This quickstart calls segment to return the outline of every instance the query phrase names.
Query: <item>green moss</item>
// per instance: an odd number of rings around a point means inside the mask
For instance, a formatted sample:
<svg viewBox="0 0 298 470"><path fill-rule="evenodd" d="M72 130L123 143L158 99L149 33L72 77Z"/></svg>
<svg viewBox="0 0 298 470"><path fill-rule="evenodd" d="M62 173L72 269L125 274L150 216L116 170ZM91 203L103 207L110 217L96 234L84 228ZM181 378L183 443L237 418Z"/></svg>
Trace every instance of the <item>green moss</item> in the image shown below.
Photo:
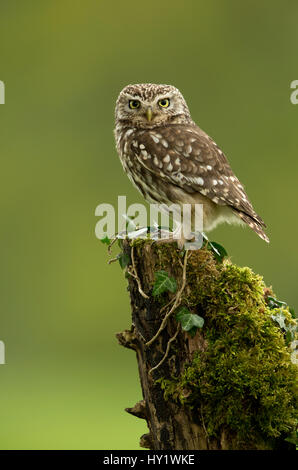
<svg viewBox="0 0 298 470"><path fill-rule="evenodd" d="M130 244L132 247L136 247L140 248L144 246L146 244L150 244L150 245L154 243L153 240L144 238L135 238L131 240L130 239Z"/></svg>
<svg viewBox="0 0 298 470"><path fill-rule="evenodd" d="M278 437L293 431L297 422L297 366L291 362L291 348L287 346L283 332L277 323L272 320L271 316L281 309L269 309L265 301L264 290L268 291L261 277L255 274L248 268L237 267L228 261L222 264L216 262L211 253L206 250L200 250L190 255L187 271L187 284L182 303L204 317L205 323L202 331L207 345L206 350L195 351L192 362L187 365L182 375L171 380L159 379L166 398L178 401L185 406L189 406L198 412L198 416L203 415L209 436L218 436L223 428L227 427L243 440L258 436L265 439ZM295 324L287 308L281 310L286 318L286 323Z"/></svg>

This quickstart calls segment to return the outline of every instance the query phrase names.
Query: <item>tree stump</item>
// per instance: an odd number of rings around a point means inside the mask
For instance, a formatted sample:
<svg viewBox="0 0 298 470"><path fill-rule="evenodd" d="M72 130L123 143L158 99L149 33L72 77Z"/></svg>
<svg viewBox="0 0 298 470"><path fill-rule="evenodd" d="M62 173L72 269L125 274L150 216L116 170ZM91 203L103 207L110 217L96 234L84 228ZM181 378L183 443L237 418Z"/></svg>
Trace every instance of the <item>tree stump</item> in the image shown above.
<svg viewBox="0 0 298 470"><path fill-rule="evenodd" d="M284 444L284 437L293 431L295 424L295 398L294 387L296 367L290 360L290 350L279 327L271 318L272 312L267 306L266 297L271 291L264 286L262 279L247 268L237 268L228 261L219 262L207 248L195 251L181 252L175 244L160 244L147 240L123 240L123 250L128 259L127 274L132 313L132 328L116 335L120 344L136 352L143 399L131 408L126 408L127 412L147 421L149 432L141 437L140 446L156 450L191 450L260 449L291 448L291 444ZM193 335L183 330L176 318L177 311L183 306L204 318L204 326ZM166 292L159 296L152 295L156 271L165 270L178 283L176 292ZM274 401L274 393L277 401L286 400L282 409L278 409L278 403ZM168 317L164 327L156 337L166 314ZM285 313L288 322L294 321L286 308Z"/></svg>

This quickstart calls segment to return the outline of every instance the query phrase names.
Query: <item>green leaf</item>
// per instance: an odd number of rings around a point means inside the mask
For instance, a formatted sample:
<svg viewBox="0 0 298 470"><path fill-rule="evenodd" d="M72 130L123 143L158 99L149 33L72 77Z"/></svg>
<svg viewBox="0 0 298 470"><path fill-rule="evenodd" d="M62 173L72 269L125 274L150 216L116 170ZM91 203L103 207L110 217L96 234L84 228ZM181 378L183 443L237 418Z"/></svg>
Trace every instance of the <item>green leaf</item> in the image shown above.
<svg viewBox="0 0 298 470"><path fill-rule="evenodd" d="M104 238L100 239L100 240L103 244L110 245L111 241L106 235Z"/></svg>
<svg viewBox="0 0 298 470"><path fill-rule="evenodd" d="M294 341L296 335L295 335L298 329L298 326L296 325L291 325L293 324L289 325L288 324L287 331L288 332L289 332L291 336L291 341Z"/></svg>
<svg viewBox="0 0 298 470"><path fill-rule="evenodd" d="M188 332L192 338L196 335L198 329L197 327L193 327L193 328L188 331Z"/></svg>
<svg viewBox="0 0 298 470"><path fill-rule="evenodd" d="M276 315L271 315L271 318L279 324L280 328L285 329L283 330L287 331L287 328L285 322L285 316L280 312Z"/></svg>
<svg viewBox="0 0 298 470"><path fill-rule="evenodd" d="M298 445L298 431L295 431L293 432L285 438L285 441L289 442L296 445L297 447Z"/></svg>
<svg viewBox="0 0 298 470"><path fill-rule="evenodd" d="M120 253L117 257L119 261L119 263L122 269L123 269L129 264L130 260L129 256L125 253Z"/></svg>
<svg viewBox="0 0 298 470"><path fill-rule="evenodd" d="M181 323L182 329L191 333L192 337L196 332L197 328L202 328L204 323L204 319L196 314L191 313L186 307L182 307L177 313L176 316L176 320Z"/></svg>
<svg viewBox="0 0 298 470"><path fill-rule="evenodd" d="M287 306L286 302L280 301L275 298L271 296L267 296L267 303L270 309L273 309L279 307L287 307Z"/></svg>
<svg viewBox="0 0 298 470"><path fill-rule="evenodd" d="M208 242L211 250L214 254L217 261L222 262L224 258L228 256L228 254L224 247L216 242L210 242L210 241Z"/></svg>
<svg viewBox="0 0 298 470"><path fill-rule="evenodd" d="M296 314L294 309L291 307L289 307L289 312L290 312L293 319L297 319L297 314Z"/></svg>
<svg viewBox="0 0 298 470"><path fill-rule="evenodd" d="M270 309L274 309L279 307L284 308L288 308L289 311L293 319L297 319L297 315L292 307L289 307L286 302L282 301L280 301L272 296L267 296L266 298L266 302L268 306Z"/></svg>
<svg viewBox="0 0 298 470"><path fill-rule="evenodd" d="M292 336L292 332L289 330L287 330L285 338L285 342L287 346L290 344L293 338Z"/></svg>
<svg viewBox="0 0 298 470"><path fill-rule="evenodd" d="M154 273L155 277L155 282L153 288L153 293L152 291L153 296L157 296L167 291L169 291L173 293L176 292L177 288L177 284L175 279L171 277L169 277L168 273L162 270Z"/></svg>
<svg viewBox="0 0 298 470"><path fill-rule="evenodd" d="M284 330L285 334L285 342L287 346L295 339L295 333L297 330L297 325L291 325L293 324L286 325L285 320L286 318L282 312L282 310L280 310L280 312L275 315L271 315L271 318L278 323L281 329Z"/></svg>

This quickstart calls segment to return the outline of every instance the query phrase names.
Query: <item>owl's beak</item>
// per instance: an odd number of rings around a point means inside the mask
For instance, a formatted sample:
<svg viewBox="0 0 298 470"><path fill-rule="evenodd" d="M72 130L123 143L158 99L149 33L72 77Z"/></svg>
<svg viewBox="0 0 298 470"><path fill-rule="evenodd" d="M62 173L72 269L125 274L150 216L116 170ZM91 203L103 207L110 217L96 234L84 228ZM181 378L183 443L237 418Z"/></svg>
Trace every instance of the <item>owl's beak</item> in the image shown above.
<svg viewBox="0 0 298 470"><path fill-rule="evenodd" d="M146 111L146 117L149 122L152 120L152 108L149 106Z"/></svg>

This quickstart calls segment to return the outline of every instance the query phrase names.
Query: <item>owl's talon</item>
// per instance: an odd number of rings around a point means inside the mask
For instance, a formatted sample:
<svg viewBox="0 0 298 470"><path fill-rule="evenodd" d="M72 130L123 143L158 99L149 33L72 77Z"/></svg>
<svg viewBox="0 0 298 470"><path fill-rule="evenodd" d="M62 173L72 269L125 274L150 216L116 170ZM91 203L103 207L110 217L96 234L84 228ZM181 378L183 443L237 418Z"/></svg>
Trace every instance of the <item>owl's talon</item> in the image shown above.
<svg viewBox="0 0 298 470"><path fill-rule="evenodd" d="M157 240L155 240L155 243L159 245L170 243L174 243L177 242L177 243L180 241L172 237L168 237L170 238L161 238Z"/></svg>

